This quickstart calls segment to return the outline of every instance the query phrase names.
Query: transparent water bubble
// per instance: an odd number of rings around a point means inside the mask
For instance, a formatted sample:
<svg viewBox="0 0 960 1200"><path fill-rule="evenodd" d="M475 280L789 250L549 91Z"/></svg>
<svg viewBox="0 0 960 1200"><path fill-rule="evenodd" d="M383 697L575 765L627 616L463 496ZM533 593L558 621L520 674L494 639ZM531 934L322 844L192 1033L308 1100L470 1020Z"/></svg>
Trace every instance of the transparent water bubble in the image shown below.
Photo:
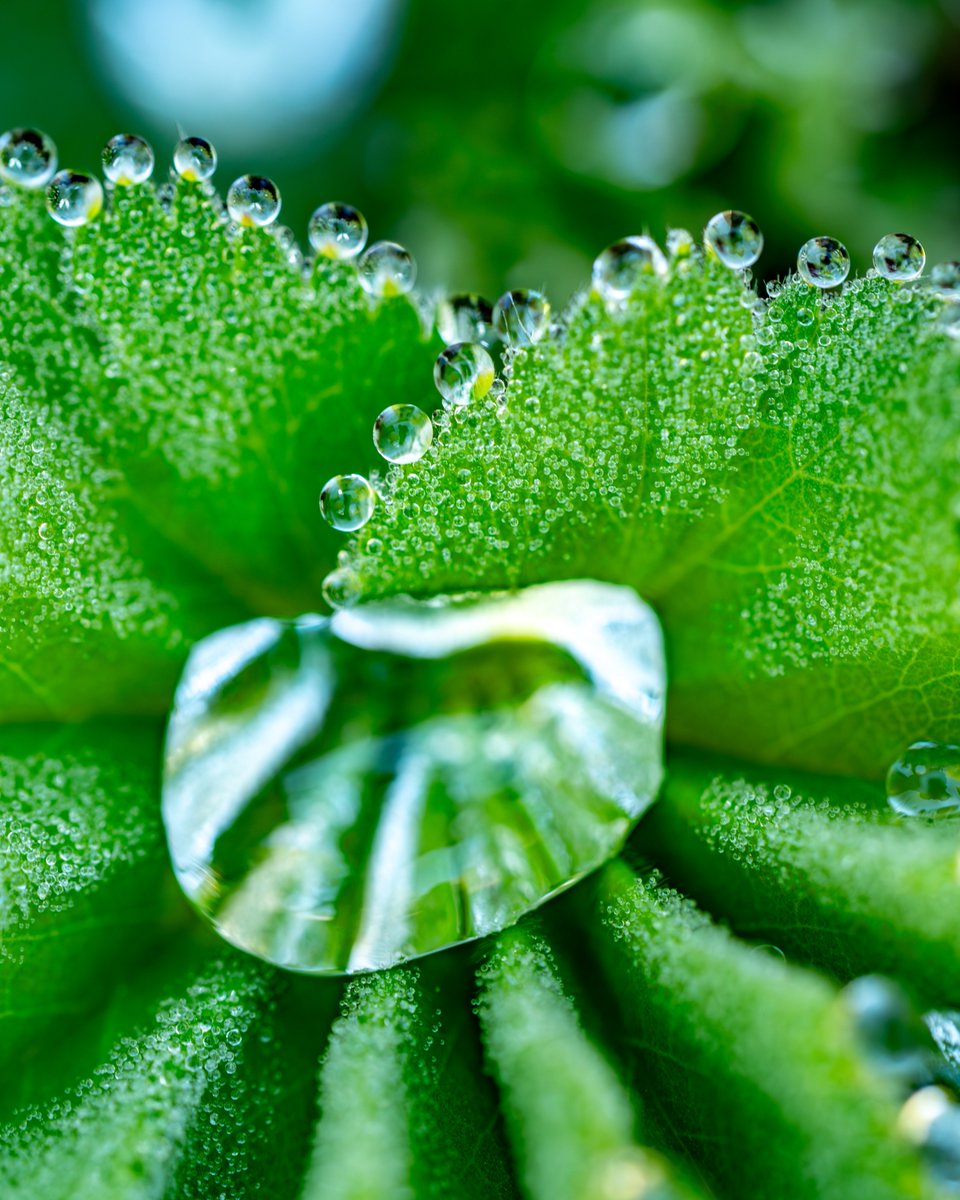
<svg viewBox="0 0 960 1200"><path fill-rule="evenodd" d="M15 128L0 134L0 178L28 189L40 189L48 184L56 171L57 161L56 146L48 136L39 130L28 128Z"/></svg>
<svg viewBox="0 0 960 1200"><path fill-rule="evenodd" d="M368 522L375 508L376 495L369 481L358 473L333 476L322 488L319 501L321 513L329 524L338 531L351 532L359 529Z"/></svg>
<svg viewBox="0 0 960 1200"><path fill-rule="evenodd" d="M256 175L244 175L235 180L229 187L226 198L227 207L230 218L239 225L247 228L267 226L276 220L281 208L281 199L278 187L268 178Z"/></svg>
<svg viewBox="0 0 960 1200"><path fill-rule="evenodd" d="M806 283L821 289L825 289L837 286L847 278L850 268L850 259L848 251L840 242L833 238L824 236L810 239L800 249L797 260L797 270Z"/></svg>
<svg viewBox="0 0 960 1200"><path fill-rule="evenodd" d="M348 568L339 568L327 574L322 584L322 595L329 607L335 609L350 607L361 597L361 588L360 581L356 573Z"/></svg>
<svg viewBox="0 0 960 1200"><path fill-rule="evenodd" d="M104 146L101 157L105 176L112 183L119 186L130 186L142 183L149 179L152 174L155 160L152 148L144 139L136 135L123 133L113 136Z"/></svg>
<svg viewBox="0 0 960 1200"><path fill-rule="evenodd" d="M432 443L434 433L433 424L429 416L416 406L408 404L397 404L385 408L376 419L373 430L373 440L378 453L389 462L397 464L409 464L422 458Z"/></svg>
<svg viewBox="0 0 960 1200"><path fill-rule="evenodd" d="M919 740L889 767L886 781L888 801L896 812L904 816L921 816L952 815L960 811L960 745Z"/></svg>
<svg viewBox="0 0 960 1200"><path fill-rule="evenodd" d="M930 276L931 285L938 296L948 300L960 300L960 262L950 261L937 264L931 269Z"/></svg>
<svg viewBox="0 0 960 1200"><path fill-rule="evenodd" d="M938 1058L936 1045L927 1027L901 987L892 980L879 975L869 975L854 979L841 991L841 997L851 1015L859 1042L876 1069L895 1081L908 1092L934 1081L934 1069Z"/></svg>
<svg viewBox="0 0 960 1200"><path fill-rule="evenodd" d="M329 202L318 207L311 216L308 227L309 242L317 254L330 259L340 260L352 258L360 254L367 242L368 230L367 223L361 212L349 204L338 202Z"/></svg>
<svg viewBox="0 0 960 1200"><path fill-rule="evenodd" d="M103 187L97 178L68 170L62 170L53 176L47 188L45 199L48 212L59 224L69 227L83 226L97 217L103 206Z"/></svg>
<svg viewBox="0 0 960 1200"><path fill-rule="evenodd" d="M492 305L478 294L469 293L452 295L439 300L436 313L436 326L441 337L446 344L465 342L490 342L494 338Z"/></svg>
<svg viewBox="0 0 960 1200"><path fill-rule="evenodd" d="M416 265L413 257L407 249L395 242L380 241L371 245L358 259L358 274L361 285L368 294L377 298L389 298L409 293L413 289L416 278Z"/></svg>
<svg viewBox="0 0 960 1200"><path fill-rule="evenodd" d="M499 337L512 346L526 346L538 342L549 330L551 307L546 297L538 291L527 289L515 289L505 293L495 302L493 314L494 328Z"/></svg>
<svg viewBox="0 0 960 1200"><path fill-rule="evenodd" d="M742 270L748 268L759 259L764 243L763 235L757 223L747 214L734 210L725 210L714 215L708 222L704 231L704 245L728 268Z"/></svg>
<svg viewBox="0 0 960 1200"><path fill-rule="evenodd" d="M918 1148L937 1181L952 1191L960 1188L960 1108L945 1090L936 1086L927 1086L913 1093L903 1106L898 1117L898 1127L901 1133Z"/></svg>
<svg viewBox="0 0 960 1200"><path fill-rule="evenodd" d="M175 169L180 177L188 182L201 182L211 179L216 170L218 158L216 150L212 143L201 137L191 136L181 138L174 150L173 160Z"/></svg>
<svg viewBox="0 0 960 1200"><path fill-rule="evenodd" d="M667 260L654 240L646 236L631 236L608 246L594 261L592 272L593 287L606 300L618 301L627 298L647 277L666 278L668 271Z"/></svg>
<svg viewBox="0 0 960 1200"><path fill-rule="evenodd" d="M217 633L194 647L176 693L165 746L162 811L176 877L182 889L223 938L262 959L308 974L340 974L378 969L500 930L614 855L656 795L661 781L665 674L661 634L655 616L630 589L586 581L567 581L507 595L368 604L289 622L263 618Z"/></svg>
<svg viewBox="0 0 960 1200"><path fill-rule="evenodd" d="M446 347L437 358L434 367L434 380L445 408L461 407L483 397L489 392L495 377L495 368L492 358L486 349L478 343L455 343Z"/></svg>
<svg viewBox="0 0 960 1200"><path fill-rule="evenodd" d="M900 233L891 233L880 239L873 250L873 264L878 274L885 278L895 281L906 281L916 279L922 273L925 262L925 252L920 242L908 234Z"/></svg>

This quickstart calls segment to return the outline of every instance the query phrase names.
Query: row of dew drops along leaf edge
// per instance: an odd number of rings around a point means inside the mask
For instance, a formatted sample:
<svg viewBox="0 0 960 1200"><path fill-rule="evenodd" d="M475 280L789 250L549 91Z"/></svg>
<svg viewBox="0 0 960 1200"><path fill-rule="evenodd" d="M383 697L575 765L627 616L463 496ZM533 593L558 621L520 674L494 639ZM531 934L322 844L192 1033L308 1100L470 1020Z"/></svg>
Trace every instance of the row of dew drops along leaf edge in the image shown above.
<svg viewBox="0 0 960 1200"><path fill-rule="evenodd" d="M446 345L434 364L434 381L444 409L452 415L485 396L502 405L507 390L488 348L495 338L505 343L508 353L540 341L550 329L551 306L542 292L520 289L508 291L493 305L474 295L453 296L439 303L437 327ZM97 178L69 170L57 170L57 150L51 138L36 129L17 128L0 135L0 181L33 190L46 189L46 206L53 219L69 229L93 222L104 206L104 189ZM410 293L416 278L415 260L403 246L383 240L367 247L368 227L363 215L351 205L336 202L320 205L309 219L308 240L316 255L335 260L356 260L360 285L377 299ZM933 818L960 815L960 746L917 741L891 766L887 779L888 802L900 816ZM667 278L668 259L654 240L645 235L624 238L607 247L593 263L592 287L612 310L623 304L646 278ZM385 407L373 424L373 443L380 456L396 467L418 462L432 445L435 430L431 416L412 404ZM751 216L729 209L713 216L705 225L703 241L706 252L748 280L748 272L761 256L764 235ZM371 482L358 473L331 477L320 491L320 510L335 530L355 533L372 517L378 496ZM237 228L268 227L276 221L282 205L279 190L269 178L246 174L232 183L225 198L228 216ZM152 176L156 160L150 144L134 134L117 134L102 149L102 163L108 186L125 187L146 183ZM804 283L823 291L841 286L850 272L850 254L837 239L820 235L807 241L798 252L797 271ZM883 236L873 250L873 273L898 284L917 281L925 268L925 251L918 240L902 232ZM217 167L216 149L204 138L183 136L174 149L173 166L181 180L208 185ZM960 339L960 262L945 262L933 267L928 281L934 293L947 302L939 325L951 336ZM675 228L667 234L667 252L678 267L696 262L703 253L690 233ZM326 578L323 595L332 608L348 604L356 597L343 568L336 569ZM0 182L0 205L10 197ZM777 285L767 285L768 294L776 295Z"/></svg>

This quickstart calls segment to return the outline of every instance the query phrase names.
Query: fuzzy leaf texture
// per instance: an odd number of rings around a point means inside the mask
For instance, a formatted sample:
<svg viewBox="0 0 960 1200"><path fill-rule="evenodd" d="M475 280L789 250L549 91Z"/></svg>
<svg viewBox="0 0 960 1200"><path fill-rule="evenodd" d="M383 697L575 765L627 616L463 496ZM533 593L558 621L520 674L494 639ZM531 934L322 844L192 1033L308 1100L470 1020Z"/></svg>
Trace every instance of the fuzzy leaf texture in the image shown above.
<svg viewBox="0 0 960 1200"><path fill-rule="evenodd" d="M794 279L764 303L717 262L680 257L615 310L585 292L539 344L506 356L506 394L434 418L438 436L420 463L378 470L370 427L387 403L435 407L430 366L441 345L419 300L368 301L350 264L306 263L287 237L256 229L229 236L217 201L182 180L162 202L152 185L118 190L99 221L67 235L47 218L37 195L10 190L0 212L0 915L0 1194L126 1200L256 1196L396 1200L457 1196L619 1200L931 1198L950 1194L902 1120L903 1091L864 1041L844 981L878 970L905 981L950 1051L960 994L956 824L897 821L877 783L902 746L918 737L956 739L958 547L954 480L960 442L960 355L938 320L943 304L926 289L867 277L824 299ZM171 879L159 813L159 747L174 685L191 645L214 629L258 615L289 616L322 608L321 581L332 571L356 598L495 589L581 576L629 584L655 606L665 628L670 675L668 786L623 859L498 938L347 983L296 978L226 948L187 908ZM331 474L367 472L380 495L372 521L351 541L323 524L316 497ZM687 895L662 885L652 863ZM776 942L787 962L755 944Z"/></svg>

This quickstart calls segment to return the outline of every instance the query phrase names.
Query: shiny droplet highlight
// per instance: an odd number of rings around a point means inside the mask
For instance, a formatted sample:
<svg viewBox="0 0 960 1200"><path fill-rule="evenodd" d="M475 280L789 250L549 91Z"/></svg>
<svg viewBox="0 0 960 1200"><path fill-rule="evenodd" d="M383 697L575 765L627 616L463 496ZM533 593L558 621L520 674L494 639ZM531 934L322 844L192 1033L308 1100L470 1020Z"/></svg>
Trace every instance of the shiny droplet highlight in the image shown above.
<svg viewBox="0 0 960 1200"><path fill-rule="evenodd" d="M0 178L27 189L40 189L48 184L56 171L57 161L57 152L53 141L41 131L29 128L16 128L0 134Z"/></svg>
<svg viewBox="0 0 960 1200"><path fill-rule="evenodd" d="M516 289L507 292L498 299L494 307L494 328L499 337L508 344L515 347L527 346L535 343L545 336L549 329L551 308L546 296L536 290Z"/></svg>
<svg viewBox="0 0 960 1200"><path fill-rule="evenodd" d="M274 222L278 217L281 207L281 199L279 191L275 184L268 178L256 175L244 175L235 180L228 190L226 200L228 212L232 220L243 227L264 227Z"/></svg>
<svg viewBox="0 0 960 1200"><path fill-rule="evenodd" d="M907 281L915 279L922 273L925 262L925 252L920 242L908 234L898 233L891 233L880 239L873 250L873 265L878 274L887 279L894 281Z"/></svg>
<svg viewBox="0 0 960 1200"><path fill-rule="evenodd" d="M142 138L137 135L122 133L114 136L104 146L101 157L105 176L112 183L118 186L131 186L145 182L151 177L154 166L154 153L150 145Z"/></svg>
<svg viewBox="0 0 960 1200"><path fill-rule="evenodd" d="M807 283L820 289L827 289L842 284L849 274L850 266L850 258L846 247L834 238L822 236L810 239L802 246L797 259L797 269L802 279Z"/></svg>
<svg viewBox="0 0 960 1200"><path fill-rule="evenodd" d="M437 358L434 368L434 381L446 408L462 407L484 396L489 392L495 377L495 369L492 357L480 343L454 343L443 350Z"/></svg>
<svg viewBox="0 0 960 1200"><path fill-rule="evenodd" d="M376 495L369 481L358 473L333 476L321 490L319 502L321 512L326 521L337 531L351 532L359 529L368 522L375 508Z"/></svg>
<svg viewBox="0 0 960 1200"><path fill-rule="evenodd" d="M45 198L47 210L54 220L65 227L80 227L95 219L103 208L103 187L97 178L68 170L63 170L54 175L47 188Z"/></svg>
<svg viewBox="0 0 960 1200"><path fill-rule="evenodd" d="M648 278L666 278L668 271L667 260L653 239L645 236L632 236L610 245L593 261L592 278L594 289L607 301L617 301L625 299Z"/></svg>
<svg viewBox="0 0 960 1200"><path fill-rule="evenodd" d="M308 225L308 238L311 246L318 255L329 259L340 260L353 258L360 254L367 242L368 230L367 223L361 212L349 204L338 202L330 202L320 206L313 212Z"/></svg>
<svg viewBox="0 0 960 1200"><path fill-rule="evenodd" d="M358 275L361 285L368 294L376 298L389 298L409 293L413 289L416 278L416 264L410 252L398 243L387 241L379 241L370 246L358 259Z"/></svg>
<svg viewBox="0 0 960 1200"><path fill-rule="evenodd" d="M176 145L173 156L174 166L179 176L187 182L202 182L210 179L216 171L218 156L213 144L201 137L193 136L182 138Z"/></svg>
<svg viewBox="0 0 960 1200"><path fill-rule="evenodd" d="M728 268L742 270L750 267L759 259L764 243L763 235L757 223L748 214L735 210L725 210L714 215L708 222L704 230L704 245Z"/></svg>
<svg viewBox="0 0 960 1200"><path fill-rule="evenodd" d="M960 745L930 741L920 741L911 745L904 754L893 763L887 774L887 794L890 805L899 814L906 817L950 815L960 812Z"/></svg>
<svg viewBox="0 0 960 1200"><path fill-rule="evenodd" d="M397 464L409 464L422 458L432 443L434 431L430 417L419 408L409 404L398 404L387 407L378 415L373 430L373 440L378 453L389 462Z"/></svg>

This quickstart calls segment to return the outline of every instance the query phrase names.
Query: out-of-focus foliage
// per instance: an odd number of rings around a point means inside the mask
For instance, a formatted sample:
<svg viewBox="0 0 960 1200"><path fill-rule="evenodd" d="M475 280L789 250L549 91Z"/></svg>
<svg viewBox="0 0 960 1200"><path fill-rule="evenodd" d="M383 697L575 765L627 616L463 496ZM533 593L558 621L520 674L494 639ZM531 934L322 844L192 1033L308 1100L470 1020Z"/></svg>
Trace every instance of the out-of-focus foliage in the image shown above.
<svg viewBox="0 0 960 1200"><path fill-rule="evenodd" d="M366 211L376 236L397 236L415 250L424 284L497 293L510 283L547 287L559 301L577 284L595 251L616 237L645 228L660 237L667 221L696 229L715 209L732 206L750 209L768 234L760 271L769 278L790 268L798 245L812 234L830 233L847 242L861 270L876 238L901 227L923 238L932 260L956 257L960 204L960 171L951 149L960 73L960 9L946 0L774 0L754 4L677 0L516 1L506 14L433 0L368 0L353 6L326 0L181 0L160 6L144 0L45 0L4 13L6 53L0 84L0 124L35 123L57 134L63 162L90 167L91 138L131 126L155 140L161 160L174 140L176 119L221 142L224 177L249 169L276 175L284 191L285 219L301 234L313 205L331 198L350 199Z"/></svg>

